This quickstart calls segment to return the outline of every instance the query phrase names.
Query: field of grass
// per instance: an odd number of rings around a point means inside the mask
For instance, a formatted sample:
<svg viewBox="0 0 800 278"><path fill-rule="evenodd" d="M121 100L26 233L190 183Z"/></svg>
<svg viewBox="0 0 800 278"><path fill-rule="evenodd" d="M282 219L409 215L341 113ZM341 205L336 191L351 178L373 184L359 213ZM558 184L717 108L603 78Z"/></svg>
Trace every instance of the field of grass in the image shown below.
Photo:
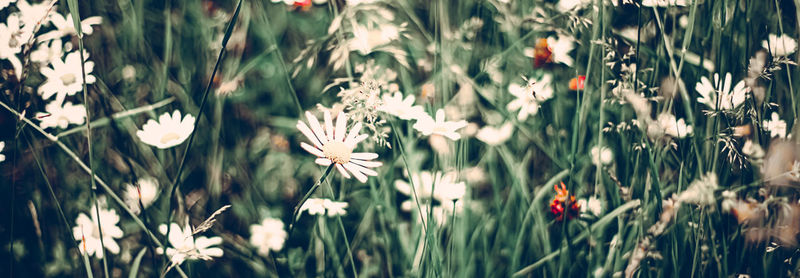
<svg viewBox="0 0 800 278"><path fill-rule="evenodd" d="M0 277L795 277L800 276L800 194L800 128L796 126L800 105L797 41L800 28L800 0L272 0L100 1L0 0Z"/></svg>

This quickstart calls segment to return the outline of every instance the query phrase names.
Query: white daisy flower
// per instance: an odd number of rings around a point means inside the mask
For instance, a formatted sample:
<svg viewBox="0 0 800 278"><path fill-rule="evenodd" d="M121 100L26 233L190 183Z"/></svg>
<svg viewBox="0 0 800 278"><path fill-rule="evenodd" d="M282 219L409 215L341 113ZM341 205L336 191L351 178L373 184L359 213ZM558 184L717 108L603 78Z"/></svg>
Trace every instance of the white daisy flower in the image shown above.
<svg viewBox="0 0 800 278"><path fill-rule="evenodd" d="M19 10L23 24L26 30L26 33L30 35L38 23L44 26L50 23L50 19L55 12L50 12L51 5L50 1L46 1L36 4L31 4L24 0L18 0L16 6Z"/></svg>
<svg viewBox="0 0 800 278"><path fill-rule="evenodd" d="M57 29L42 35L38 38L43 41L59 38L72 35L77 35L77 32L74 27L73 19L70 12L65 17L58 13L51 13L50 17L50 21ZM98 16L94 16L86 18L81 21L81 30L83 34L90 35L93 33L93 25L100 25L102 22L102 17Z"/></svg>
<svg viewBox="0 0 800 278"><path fill-rule="evenodd" d="M22 71L22 64L16 54L20 53L22 46L25 42L23 38L23 33L21 29L20 19L14 14L8 16L7 23L0 23L0 60L8 60L12 65L16 74L19 75Z"/></svg>
<svg viewBox="0 0 800 278"><path fill-rule="evenodd" d="M797 47L797 41L790 36L785 34L779 36L775 34L769 34L767 40L762 41L762 46L766 49L774 56L780 57L787 56L792 54L796 51Z"/></svg>
<svg viewBox="0 0 800 278"><path fill-rule="evenodd" d="M772 112L770 120L763 120L763 128L771 133L771 137L786 138L787 125L785 121L781 120L779 115L775 112Z"/></svg>
<svg viewBox="0 0 800 278"><path fill-rule="evenodd" d="M559 11L563 12L567 12L572 10L576 8L576 7L581 8L582 8L588 5L593 1L590 0L560 0L557 5Z"/></svg>
<svg viewBox="0 0 800 278"><path fill-rule="evenodd" d="M333 201L329 199L317 198L309 198L301 207L299 211L301 214L305 211L308 211L309 215L326 215L327 211L327 216L331 217L339 215L346 215L346 208L348 207L348 203L344 202L339 202Z"/></svg>
<svg viewBox="0 0 800 278"><path fill-rule="evenodd" d="M204 236L200 236L194 238L191 227L187 226L184 230L176 223L171 223L169 230L168 240L172 247L168 247L166 251L167 255L170 259L173 265L179 265L186 260L195 260L200 259L208 261L215 257L221 257L223 254L223 250L215 245L222 244L222 238L217 236L209 238ZM161 224L158 229L162 234L166 234L168 228L166 224ZM163 248L157 248L156 252L163 255Z"/></svg>
<svg viewBox="0 0 800 278"><path fill-rule="evenodd" d="M70 102L65 102L62 107L61 102L53 101L45 106L46 113L39 112L36 114L36 118L41 121L40 127L44 129L52 127L58 127L62 129L66 128L71 124L80 125L84 123L86 115L86 111L83 104L74 105Z"/></svg>
<svg viewBox="0 0 800 278"><path fill-rule="evenodd" d="M688 135L692 134L693 130L692 126L686 124L684 119L676 120L675 116L669 113L661 113L657 118L657 122L664 132L666 134L674 138L683 138Z"/></svg>
<svg viewBox="0 0 800 278"><path fill-rule="evenodd" d="M398 39L400 32L395 25L386 24L371 29L358 25L353 26L353 38L349 41L348 45L351 50L355 50L362 55L367 55L372 52L377 48Z"/></svg>
<svg viewBox="0 0 800 278"><path fill-rule="evenodd" d="M55 39L48 44L47 42L38 44L37 48L31 52L30 57L31 61L34 62L39 63L42 67L46 67L52 60L59 59L63 56L63 44L61 39Z"/></svg>
<svg viewBox="0 0 800 278"><path fill-rule="evenodd" d="M573 66L573 59L569 53L574 49L575 45L575 40L572 38L564 36L559 38L552 37L548 37L547 41L548 46L552 52L551 56L554 63L562 63L568 66Z"/></svg>
<svg viewBox="0 0 800 278"><path fill-rule="evenodd" d="M413 191L410 184L404 180L395 180L395 187L398 191L408 196L414 197L412 192L416 192L418 198L427 200L432 198L442 203L452 202L463 198L466 192L466 186L464 182L456 182L457 172L448 172L446 175L438 171L434 173L427 171L421 171L420 173L412 175L411 179L414 187Z"/></svg>
<svg viewBox="0 0 800 278"><path fill-rule="evenodd" d="M411 120L426 116L423 107L419 105L414 105L415 101L415 95L409 95L404 98L402 93L398 91L393 94L389 94L387 93L382 95L382 105L378 107L378 111L381 111L397 117L404 120Z"/></svg>
<svg viewBox="0 0 800 278"><path fill-rule="evenodd" d="M188 138L194 129L195 119L191 114L186 114L182 120L180 110L176 110L171 114L165 113L160 116L158 122L152 119L148 120L146 124L142 126L142 130L137 131L137 135L141 141L149 145L162 149L173 147L180 144Z"/></svg>
<svg viewBox="0 0 800 278"><path fill-rule="evenodd" d="M445 111L442 109L437 110L435 119L426 114L417 120L417 121L412 127L426 136L433 134L441 135L453 140L457 140L461 138L461 134L455 131L468 125L466 121L462 120L455 122L445 120Z"/></svg>
<svg viewBox="0 0 800 278"><path fill-rule="evenodd" d="M38 88L38 93L41 94L43 99L48 99L52 96L57 94L56 101L60 103L68 95L73 95L82 90L83 79L81 69L80 53L75 51L66 55L64 62L59 58L50 60L52 67L41 67L40 72L48 79ZM95 82L95 77L91 75L94 65L93 61L85 61L84 66L86 74L86 83L91 84ZM84 52L84 56L88 59L88 53Z"/></svg>
<svg viewBox="0 0 800 278"><path fill-rule="evenodd" d="M373 168L381 166L382 162L371 161L379 157L376 153L362 152L352 152L357 144L367 138L367 134L359 134L362 127L362 122L356 122L348 134L346 125L348 120L346 113L340 112L336 118L335 128L329 111L324 111L324 122L325 126L324 130L316 117L309 112L305 112L309 125L299 119L296 126L299 131L304 134L313 145L302 142L301 147L310 153L318 157L315 161L318 165L327 166L334 164L337 170L346 178L350 178L348 171L357 179L364 184L367 180L367 176L377 176L377 172L368 168Z"/></svg>
<svg viewBox="0 0 800 278"><path fill-rule="evenodd" d="M138 189L135 185L129 184L126 185L126 190L124 196L125 202L133 212L137 214L140 213L140 206L139 201L141 198L141 204L145 209L154 203L159 193L158 182L155 178L150 177L146 177L138 180Z"/></svg>
<svg viewBox="0 0 800 278"><path fill-rule="evenodd" d="M610 165L613 160L613 153L610 148L603 146L604 147L593 146L590 151L593 164L598 166L605 165Z"/></svg>
<svg viewBox="0 0 800 278"><path fill-rule="evenodd" d="M642 2L642 6L649 7L654 7L652 6L661 7L668 7L673 6L671 7L680 6L687 6L687 1L685 0L643 0Z"/></svg>
<svg viewBox="0 0 800 278"><path fill-rule="evenodd" d="M2 11L2 10L10 5L10 3L13 3L17 1L15 0L0 0L0 11Z"/></svg>
<svg viewBox="0 0 800 278"><path fill-rule="evenodd" d="M279 251L284 245L284 243L288 237L288 233L284 230L284 224L280 219L265 217L260 224L254 224L250 226L251 235L249 240L252 245L258 248L258 253L264 256L268 256L270 251Z"/></svg>
<svg viewBox="0 0 800 278"><path fill-rule="evenodd" d="M5 146L5 142L0 141L0 151L2 151L3 150ZM0 162L3 162L5 159L5 155L1 154L0 155Z"/></svg>
<svg viewBox="0 0 800 278"><path fill-rule="evenodd" d="M527 119L529 115L534 115L538 112L539 104L553 97L553 90L551 85L552 77L551 75L544 75L541 79L534 81L529 79L529 83L524 87L515 83L509 84L509 92L517 98L508 103L506 107L508 111L515 111L519 110L517 117L518 121L523 121Z"/></svg>
<svg viewBox="0 0 800 278"><path fill-rule="evenodd" d="M475 136L479 140L489 145L500 145L507 141L512 135L514 130L512 122L506 122L499 128L487 125L480 129Z"/></svg>
<svg viewBox="0 0 800 278"><path fill-rule="evenodd" d="M759 144L755 143L751 140L747 140L744 144L742 148L742 153L752 158L757 159L763 158L765 154L764 150L760 146Z"/></svg>
<svg viewBox="0 0 800 278"><path fill-rule="evenodd" d="M90 217L83 213L79 214L76 220L76 225L73 229L73 237L80 241L79 246L80 251L90 256L94 254L98 258L103 258L104 254L103 250L101 250L103 245L113 254L119 254L120 247L115 240L123 236L123 232L117 225L120 219L116 212L112 209L99 209L100 223L101 227L98 224L96 207L93 205L89 212ZM101 245L100 231L102 227L103 243Z"/></svg>
<svg viewBox="0 0 800 278"><path fill-rule="evenodd" d="M701 82L698 82L695 89L701 96L697 98L697 102L704 104L712 109L717 109L717 95L720 95L719 106L719 110L729 110L737 107L746 101L747 93L747 88L744 81L740 81L731 89L732 78L730 73L726 73L725 78L720 81L718 73L714 73L714 83L711 83L709 79L704 76L701 78ZM721 88L716 89L716 84L722 84Z"/></svg>

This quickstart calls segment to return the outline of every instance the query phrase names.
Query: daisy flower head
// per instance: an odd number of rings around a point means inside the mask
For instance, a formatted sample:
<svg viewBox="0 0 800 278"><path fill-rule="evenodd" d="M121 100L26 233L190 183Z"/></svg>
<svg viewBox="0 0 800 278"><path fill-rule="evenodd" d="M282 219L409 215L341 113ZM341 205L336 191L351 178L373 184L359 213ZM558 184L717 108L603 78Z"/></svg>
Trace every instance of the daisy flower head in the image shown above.
<svg viewBox="0 0 800 278"><path fill-rule="evenodd" d="M426 114L417 120L417 121L412 127L422 133L423 135L428 136L432 134L440 135L448 138L452 140L457 140L461 138L461 134L455 131L468 125L466 121L462 120L455 122L445 120L445 111L442 109L437 110L435 119Z"/></svg>
<svg viewBox="0 0 800 278"><path fill-rule="evenodd" d="M58 13L50 13L50 21L57 29L42 35L39 39L43 41L59 38L72 35L73 36L77 35L77 31L75 29L71 12L64 16ZM81 30L83 34L90 35L93 33L93 25L98 25L102 23L102 17L98 16L91 17L88 17L81 21Z"/></svg>
<svg viewBox="0 0 800 278"><path fill-rule="evenodd" d="M508 90L516 98L507 104L506 108L510 111L515 111L519 110L517 117L518 121L523 121L527 119L529 115L533 115L538 114L539 104L553 97L553 90L551 85L552 77L551 75L543 75L540 79L536 80L530 79L526 85L524 86L514 83L510 84Z"/></svg>
<svg viewBox="0 0 800 278"><path fill-rule="evenodd" d="M24 44L24 35L21 29L20 20L16 14L9 15L5 23L0 22L0 60L8 60L14 68L16 74L20 74L22 71L22 63L16 55L21 52L22 45Z"/></svg>
<svg viewBox="0 0 800 278"><path fill-rule="evenodd" d="M762 41L762 47L769 50L770 53L774 56L780 57L787 56L792 54L796 51L797 47L797 41L790 36L785 34L779 36L775 34L769 34L767 40Z"/></svg>
<svg viewBox="0 0 800 278"><path fill-rule="evenodd" d="M194 128L195 119L191 114L187 114L181 120L181 114L179 110L174 110L173 114L165 113L160 116L158 121L151 119L144 125L142 126L142 130L138 130L136 134L142 142L160 149L166 149L180 144L190 136Z"/></svg>
<svg viewBox="0 0 800 278"><path fill-rule="evenodd" d="M299 119L296 127L312 144L301 142L301 147L310 153L318 157L315 161L318 165L327 166L333 165L346 178L351 178L350 172L358 180L364 184L367 180L367 176L377 176L377 172L371 169L381 166L382 162L371 161L379 157L377 153L363 152L352 152L356 145L367 138L368 134L359 134L363 124L357 121L347 134L347 114L340 112L336 118L335 127L329 111L324 111L324 128L313 114L306 112L308 124Z"/></svg>
<svg viewBox="0 0 800 278"><path fill-rule="evenodd" d="M146 208L153 204L158 196L159 193L158 182L155 178L150 177L146 177L138 180L138 187L131 184L127 184L124 196L125 202L132 211L138 214L140 211L140 207L139 200L141 200L141 205Z"/></svg>
<svg viewBox="0 0 800 278"><path fill-rule="evenodd" d="M349 206L347 202L341 202L333 201L329 199L317 198L310 198L300 207L299 213L306 211L308 211L309 215L326 215L330 217L337 216L342 216L347 214L345 209Z"/></svg>
<svg viewBox="0 0 800 278"><path fill-rule="evenodd" d="M697 99L698 102L703 104L712 109L728 110L736 108L746 101L748 87L747 89L744 80L740 81L731 89L732 78L730 73L726 73L725 78L721 81L718 73L714 73L714 83L711 83L709 79L704 76L701 78L701 82L698 82L695 89L701 95ZM720 88L715 87L717 84L721 84ZM719 94L720 100L716 99ZM719 101L719 107L716 106Z"/></svg>
<svg viewBox="0 0 800 278"><path fill-rule="evenodd" d="M123 236L123 231L117 226L120 219L116 212L112 209L99 208L99 225L98 222L98 214L95 206L92 206L89 213L91 217L84 213L80 213L76 220L76 225L73 229L73 235L79 242L80 251L90 256L93 255L100 259L104 257L103 246L114 254L120 253L120 247L115 240ZM100 229L102 229L102 245L100 236L101 232Z"/></svg>
<svg viewBox="0 0 800 278"><path fill-rule="evenodd" d="M195 260L200 259L208 261L214 259L211 257L221 257L223 254L223 250L216 246L222 243L222 238L217 236L213 237L198 236L195 238L192 232L192 228L188 226L184 229L180 227L177 223L170 223L168 239L171 246L166 249L166 253L173 265L179 265L186 260ZM167 224L161 224L158 229L162 234L166 234L168 229ZM163 248L157 248L156 253L163 254Z"/></svg>
<svg viewBox="0 0 800 278"><path fill-rule="evenodd" d="M61 39L55 39L49 42L45 42L38 44L35 50L31 52L30 57L31 61L38 63L42 67L46 67L52 60L56 59L60 59L63 55L63 48L62 50L63 43Z"/></svg>
<svg viewBox="0 0 800 278"><path fill-rule="evenodd" d="M44 129L52 127L58 127L63 129L67 128L70 124L80 125L84 123L86 115L86 111L83 104L74 105L70 102L66 102L62 105L59 101L52 101L45 106L46 113L39 112L36 114L36 118L41 121L40 127Z"/></svg>
<svg viewBox="0 0 800 278"><path fill-rule="evenodd" d="M270 251L279 251L284 245L284 243L288 237L288 233L284 230L284 224L280 219L265 217L260 224L254 224L250 226L251 236L249 242L254 246L258 248L258 253L264 256L268 256Z"/></svg>
<svg viewBox="0 0 800 278"><path fill-rule="evenodd" d="M445 174L441 172L436 172L422 171L411 176L412 185L404 180L395 180L395 187L398 191L408 196L413 196L414 191L420 199L433 199L443 203L449 203L463 198L466 192L466 186L464 182L457 182L457 172L449 172Z"/></svg>
<svg viewBox="0 0 800 278"><path fill-rule="evenodd" d="M556 63L562 63L568 66L573 66L573 59L569 53L574 49L575 45L575 39L568 37L564 36L559 38L553 37L548 37L547 40L548 45L552 51L552 61Z"/></svg>
<svg viewBox="0 0 800 278"><path fill-rule="evenodd" d="M505 122L502 126L498 128L493 126L488 125L482 128L476 133L475 137L479 140L489 145L499 145L504 143L511 138L514 130L512 122Z"/></svg>
<svg viewBox="0 0 800 278"><path fill-rule="evenodd" d="M68 95L73 95L81 91L84 82L81 67L80 54L77 50L66 55L64 62L59 58L50 60L52 67L42 67L40 70L41 74L48 79L39 87L38 92L45 100L57 94L56 100L60 103ZM86 61L83 65L86 75L85 83L90 84L94 83L96 79L91 73L95 64L91 61ZM84 53L84 57L88 59L88 53Z"/></svg>
<svg viewBox="0 0 800 278"><path fill-rule="evenodd" d="M763 121L763 128L771 133L771 137L786 138L787 125L785 121L781 120L779 115L774 111L771 115L771 119Z"/></svg>
<svg viewBox="0 0 800 278"><path fill-rule="evenodd" d="M378 108L378 110L397 117L404 120L411 120L426 116L423 107L419 105L414 105L415 101L415 95L409 95L404 98L401 92L398 91L393 94L386 93L381 96L382 103Z"/></svg>

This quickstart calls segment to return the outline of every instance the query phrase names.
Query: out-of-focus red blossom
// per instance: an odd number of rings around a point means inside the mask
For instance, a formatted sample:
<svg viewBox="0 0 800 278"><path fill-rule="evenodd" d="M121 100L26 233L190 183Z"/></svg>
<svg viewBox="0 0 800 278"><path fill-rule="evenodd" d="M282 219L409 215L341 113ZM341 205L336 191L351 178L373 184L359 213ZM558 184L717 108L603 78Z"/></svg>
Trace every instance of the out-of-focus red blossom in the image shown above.
<svg viewBox="0 0 800 278"><path fill-rule="evenodd" d="M574 195L570 195L564 183L560 182L560 188L558 185L554 185L554 187L556 194L553 199L550 203L550 209L551 211L558 221L562 220L565 213L565 209L568 204L569 208L567 214L569 219L576 217L580 211L580 205L576 201Z"/></svg>
<svg viewBox="0 0 800 278"><path fill-rule="evenodd" d="M570 81L569 85L569 89L575 91L584 89L584 85L586 77L583 75L581 75L576 78L572 78Z"/></svg>
<svg viewBox="0 0 800 278"><path fill-rule="evenodd" d="M547 39L543 38L539 38L536 42L534 49L533 60L534 58L534 67L537 68L541 67L548 63L552 63L552 50L547 43Z"/></svg>
<svg viewBox="0 0 800 278"><path fill-rule="evenodd" d="M304 11L305 11L309 10L312 5L312 0L305 0L301 1L295 1L293 5L295 7L299 8Z"/></svg>

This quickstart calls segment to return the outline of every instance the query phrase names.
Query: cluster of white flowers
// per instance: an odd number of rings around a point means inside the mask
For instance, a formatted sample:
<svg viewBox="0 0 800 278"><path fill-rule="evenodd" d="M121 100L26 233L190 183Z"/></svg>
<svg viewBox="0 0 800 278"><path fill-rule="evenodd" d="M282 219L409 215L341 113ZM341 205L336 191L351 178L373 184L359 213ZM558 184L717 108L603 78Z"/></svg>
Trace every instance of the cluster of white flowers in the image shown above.
<svg viewBox="0 0 800 278"><path fill-rule="evenodd" d="M580 207L581 213L590 213L595 216L601 216L603 212L603 207L602 203L599 199L594 196L587 199L580 199L577 201Z"/></svg>
<svg viewBox="0 0 800 278"><path fill-rule="evenodd" d="M315 198L310 198L300 207L299 213L307 211L311 215L327 215L328 217L341 216L346 215L346 209L349 203L333 201L329 199Z"/></svg>
<svg viewBox="0 0 800 278"><path fill-rule="evenodd" d="M119 222L120 218L113 209L99 208L99 218L98 217L97 207L93 205L89 211L90 217L83 213L79 214L76 220L76 225L73 229L73 237L79 241L79 248L81 252L90 256L93 255L99 258L104 258L103 246L114 254L120 253L120 246L115 241L124 235L122 230L117 226ZM102 230L102 243L101 240L101 228Z"/></svg>
<svg viewBox="0 0 800 278"><path fill-rule="evenodd" d="M595 146L591 148L590 152L593 164L597 166L610 165L613 160L613 151L609 148L604 146L600 147L599 146Z"/></svg>

